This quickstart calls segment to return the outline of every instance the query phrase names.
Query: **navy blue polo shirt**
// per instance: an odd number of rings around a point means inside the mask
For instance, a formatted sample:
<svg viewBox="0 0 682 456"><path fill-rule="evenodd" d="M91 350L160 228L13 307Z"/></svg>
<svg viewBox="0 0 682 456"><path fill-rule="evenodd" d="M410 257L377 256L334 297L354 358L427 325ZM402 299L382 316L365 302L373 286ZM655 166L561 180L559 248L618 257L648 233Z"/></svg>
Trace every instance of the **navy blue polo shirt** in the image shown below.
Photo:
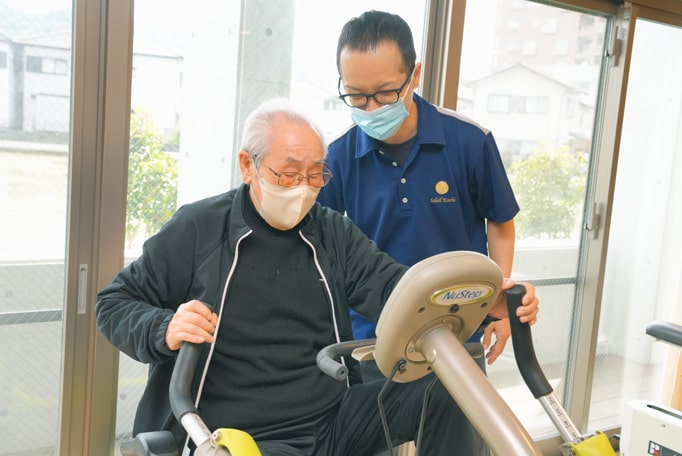
<svg viewBox="0 0 682 456"><path fill-rule="evenodd" d="M380 248L401 263L411 265L427 257L447 251L460 250L472 250L487 255L486 219L500 223L512 219L519 210L492 133L454 111L434 106L415 94L413 98L418 110L417 134L403 166L385 151L382 143L368 136L355 124L329 145L327 163L334 176L328 185L321 190L318 199L320 203L347 214ZM356 338L374 337L373 324L369 324L368 332L356 332Z"/></svg>

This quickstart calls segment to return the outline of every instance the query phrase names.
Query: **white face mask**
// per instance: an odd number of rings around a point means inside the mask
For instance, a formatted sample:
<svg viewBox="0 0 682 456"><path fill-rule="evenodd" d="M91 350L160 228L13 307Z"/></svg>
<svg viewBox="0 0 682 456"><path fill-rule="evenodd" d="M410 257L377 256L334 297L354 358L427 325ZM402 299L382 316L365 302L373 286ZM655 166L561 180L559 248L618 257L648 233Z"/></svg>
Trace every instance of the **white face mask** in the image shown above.
<svg viewBox="0 0 682 456"><path fill-rule="evenodd" d="M261 191L262 201L258 203L258 199L254 196L254 200L263 219L270 225L275 228L285 230L291 229L299 223L311 209L315 202L320 190L319 188L315 188L308 185L301 185L293 187L284 187L272 184L264 180L256 169Z"/></svg>

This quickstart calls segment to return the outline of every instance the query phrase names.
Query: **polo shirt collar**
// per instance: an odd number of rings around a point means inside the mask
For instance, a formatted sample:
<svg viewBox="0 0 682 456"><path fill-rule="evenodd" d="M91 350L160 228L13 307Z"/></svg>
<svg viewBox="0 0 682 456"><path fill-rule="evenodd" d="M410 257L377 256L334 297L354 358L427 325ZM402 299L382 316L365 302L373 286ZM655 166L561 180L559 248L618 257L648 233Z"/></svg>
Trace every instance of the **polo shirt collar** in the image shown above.
<svg viewBox="0 0 682 456"><path fill-rule="evenodd" d="M413 100L417 107L418 112L417 139L418 146L425 144L431 144L445 146L445 134L439 121L437 121L438 113L435 107L417 94L413 94ZM366 134L359 126L355 125L357 132L357 140L358 146L356 149L355 157L360 158L371 152L380 150L382 142L375 139Z"/></svg>

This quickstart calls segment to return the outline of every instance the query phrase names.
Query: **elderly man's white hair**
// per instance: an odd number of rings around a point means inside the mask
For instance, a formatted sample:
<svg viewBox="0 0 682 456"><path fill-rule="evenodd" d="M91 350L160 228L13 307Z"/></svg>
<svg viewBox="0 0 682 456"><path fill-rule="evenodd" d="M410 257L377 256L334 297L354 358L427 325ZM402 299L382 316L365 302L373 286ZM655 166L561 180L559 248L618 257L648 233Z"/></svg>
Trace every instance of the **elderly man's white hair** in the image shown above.
<svg viewBox="0 0 682 456"><path fill-rule="evenodd" d="M283 118L297 124L308 126L315 131L319 138L323 148L323 159L327 155L327 145L321 130L310 117L292 104L288 99L280 98L276 98L265 101L254 110L247 118L244 124L241 146L241 150L247 151L256 165L259 165L264 157L268 152L270 144L268 143L272 129L273 121L279 118Z"/></svg>

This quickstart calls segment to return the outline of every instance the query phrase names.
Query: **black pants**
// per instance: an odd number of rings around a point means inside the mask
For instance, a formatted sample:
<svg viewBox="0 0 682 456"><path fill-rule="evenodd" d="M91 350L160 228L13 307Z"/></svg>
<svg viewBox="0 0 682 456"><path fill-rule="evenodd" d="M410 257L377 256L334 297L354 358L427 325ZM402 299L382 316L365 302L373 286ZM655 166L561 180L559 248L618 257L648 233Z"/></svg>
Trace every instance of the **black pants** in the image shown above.
<svg viewBox="0 0 682 456"><path fill-rule="evenodd" d="M377 403L377 397L384 384L383 379L353 386L347 392L338 407L316 422L293 430L283 429L265 439L255 436L263 456L300 456L304 455L327 456L371 456L387 449L387 443ZM475 431L463 413L440 382L436 380L430 391L420 452L421 456L472 456L481 454L475 436ZM401 443L416 439L419 426L424 396L435 376L431 375L410 383L390 383L383 396L383 403L391 439L396 447Z"/></svg>
<svg viewBox="0 0 682 456"><path fill-rule="evenodd" d="M466 418L458 419L458 426L456 432L459 438L459 448L465 448L468 452L457 450L451 454L458 455L483 456L490 456L490 449L479 433L474 427ZM374 361L362 361L360 365L363 380L368 382L385 378ZM473 358L485 374L486 372L485 356ZM390 456L390 452L384 451L375 456ZM427 454L421 451L421 456Z"/></svg>

